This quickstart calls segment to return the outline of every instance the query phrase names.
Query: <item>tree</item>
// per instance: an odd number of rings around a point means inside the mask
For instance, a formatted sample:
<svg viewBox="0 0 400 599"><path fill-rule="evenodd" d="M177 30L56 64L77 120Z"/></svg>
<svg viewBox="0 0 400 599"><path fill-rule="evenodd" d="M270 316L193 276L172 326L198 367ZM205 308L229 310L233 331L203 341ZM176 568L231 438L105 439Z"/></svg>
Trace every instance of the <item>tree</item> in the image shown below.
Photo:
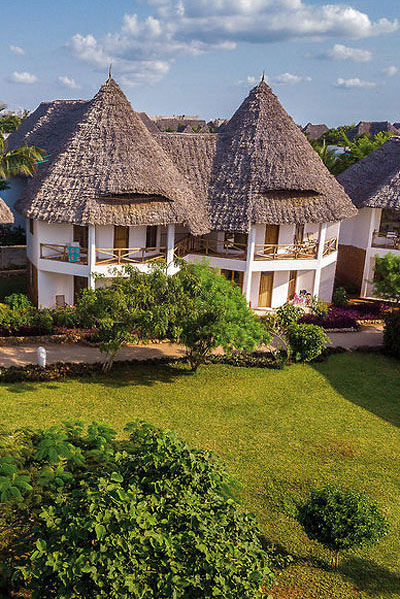
<svg viewBox="0 0 400 599"><path fill-rule="evenodd" d="M31 592L33 598L96 599L135 599L139 597L150 599L209 599L219 596L228 599L254 599L262 585L269 589L273 576L260 540L260 532L254 518L232 499L229 479L216 458L211 453L192 449L170 432L157 429L142 421L126 426L130 438L116 441L115 432L105 425L94 423L86 428L80 423L68 423L45 430L3 434L0 453L0 485L3 522L7 519L7 541L0 554L3 576L3 596L10 596L10 591Z"/></svg>
<svg viewBox="0 0 400 599"><path fill-rule="evenodd" d="M175 302L176 308L175 318L172 322L174 326L171 336L175 338L187 348L187 354L192 370L196 370L213 350L220 346L227 352L234 350L253 351L259 343L269 341L271 337L262 326L261 322L248 307L246 301L239 288L221 275L213 271L206 263L192 264L182 262L179 270L170 280L171 302Z"/></svg>
<svg viewBox="0 0 400 599"><path fill-rule="evenodd" d="M324 329L316 324L300 323L290 324L287 330L287 334L291 350L291 354L294 362L309 362L321 355L328 343L328 338Z"/></svg>
<svg viewBox="0 0 400 599"><path fill-rule="evenodd" d="M347 135L350 130L354 128L355 125L344 125L337 128L333 128L329 129L322 134L318 141L325 141L327 145L343 145L343 134Z"/></svg>
<svg viewBox="0 0 400 599"><path fill-rule="evenodd" d="M170 324L170 317L168 287L168 276L164 267L154 267L150 273L142 273L131 267L125 268L125 275L113 278L111 285L83 291L78 299L77 306L78 318L83 325L96 328L96 337L100 344L100 349L105 355L103 370L107 373L111 368L117 351L126 343L136 343L153 338L165 338Z"/></svg>
<svg viewBox="0 0 400 599"><path fill-rule="evenodd" d="M287 301L283 306L279 307L275 312L267 313L262 319L263 324L270 335L278 339L286 352L288 362L290 362L292 355L288 329L292 324L296 324L304 314L304 309L299 306L295 306Z"/></svg>
<svg viewBox="0 0 400 599"><path fill-rule="evenodd" d="M342 490L334 486L328 486L321 490L313 490L309 499L300 509L298 517L308 537L319 542L332 552L332 566L337 568L341 551L375 543L387 533L387 520L380 512L377 506L369 501L365 495L349 490Z"/></svg>
<svg viewBox="0 0 400 599"><path fill-rule="evenodd" d="M14 114L12 115L8 115L4 117L0 118L0 131L4 132L5 133L11 133L17 129L20 125L22 121L21 118Z"/></svg>
<svg viewBox="0 0 400 599"><path fill-rule="evenodd" d="M340 145L346 148L345 152L339 156L331 173L338 175L349 167L367 156L386 142L393 134L390 132L380 132L371 138L365 135L359 137L352 143L344 133L343 136L343 140Z"/></svg>
<svg viewBox="0 0 400 599"><path fill-rule="evenodd" d="M374 268L375 276L373 284L375 294L379 297L396 302L399 307L400 303L400 257L394 255L393 253L389 252L382 258L378 256L375 257L375 266Z"/></svg>
<svg viewBox="0 0 400 599"><path fill-rule="evenodd" d="M7 150L7 143L3 135L0 130L0 179L6 180L14 176L19 175L33 176L36 170L36 163L41 160L45 152L35 146L29 146L25 145L13 150Z"/></svg>
<svg viewBox="0 0 400 599"><path fill-rule="evenodd" d="M330 172L334 172L336 163L338 159L338 155L337 152L329 148L328 147L325 139L321 140L311 140L310 142L313 148L317 153L320 157L325 166L327 167Z"/></svg>

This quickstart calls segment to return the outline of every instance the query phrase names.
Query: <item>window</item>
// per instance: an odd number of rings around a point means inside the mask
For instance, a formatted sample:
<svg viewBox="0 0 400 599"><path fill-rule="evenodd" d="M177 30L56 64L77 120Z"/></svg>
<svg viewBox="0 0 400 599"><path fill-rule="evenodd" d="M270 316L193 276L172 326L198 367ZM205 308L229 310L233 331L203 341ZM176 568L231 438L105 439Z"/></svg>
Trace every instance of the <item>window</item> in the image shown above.
<svg viewBox="0 0 400 599"><path fill-rule="evenodd" d="M79 276L75 276L73 277L74 285L74 304L76 304L78 298L82 290L87 289L88 287L88 278L86 277Z"/></svg>
<svg viewBox="0 0 400 599"><path fill-rule="evenodd" d="M147 226L146 229L146 248L153 248L157 246L157 226Z"/></svg>
<svg viewBox="0 0 400 599"><path fill-rule="evenodd" d="M30 218L29 221L29 230L31 235L35 234L34 233L34 222L32 218Z"/></svg>
<svg viewBox="0 0 400 599"><path fill-rule="evenodd" d="M225 240L224 238L225 243L233 245L246 246L247 244L248 235L244 233L234 232L225 232Z"/></svg>
<svg viewBox="0 0 400 599"><path fill-rule="evenodd" d="M74 242L78 242L81 248L86 249L88 248L88 226L73 225L73 240Z"/></svg>
<svg viewBox="0 0 400 599"><path fill-rule="evenodd" d="M400 212L392 209L386 209L386 208L382 210L380 228L380 232L385 234L389 232L400 232Z"/></svg>
<svg viewBox="0 0 400 599"><path fill-rule="evenodd" d="M114 248L123 249L129 249L129 227L123 226L114 226Z"/></svg>

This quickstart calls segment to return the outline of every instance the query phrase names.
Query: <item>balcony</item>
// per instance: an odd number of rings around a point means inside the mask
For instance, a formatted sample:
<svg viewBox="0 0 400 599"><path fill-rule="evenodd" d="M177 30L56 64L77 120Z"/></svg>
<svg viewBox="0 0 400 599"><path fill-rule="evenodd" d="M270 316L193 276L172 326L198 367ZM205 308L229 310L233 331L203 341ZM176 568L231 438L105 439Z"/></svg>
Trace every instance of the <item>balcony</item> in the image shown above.
<svg viewBox="0 0 400 599"><path fill-rule="evenodd" d="M175 253L177 257L183 257L189 254L195 254L210 257L227 258L241 260L246 260L247 248L246 244L238 244L211 238L203 238L187 237L176 244ZM288 244L255 244L254 261L276 260L315 260L318 256L318 240L307 240L303 242ZM328 240L324 243L323 256L324 257L337 251L337 237Z"/></svg>
<svg viewBox="0 0 400 599"><path fill-rule="evenodd" d="M376 248L396 250L400 250L400 233L395 231L391 232L382 232L374 231L372 238L372 247Z"/></svg>
<svg viewBox="0 0 400 599"><path fill-rule="evenodd" d="M146 264L147 263L166 259L167 247L149 247L145 248L95 248L95 264L99 265ZM63 244L40 243L40 257L41 259L86 265L88 264L88 249L73 245Z"/></svg>

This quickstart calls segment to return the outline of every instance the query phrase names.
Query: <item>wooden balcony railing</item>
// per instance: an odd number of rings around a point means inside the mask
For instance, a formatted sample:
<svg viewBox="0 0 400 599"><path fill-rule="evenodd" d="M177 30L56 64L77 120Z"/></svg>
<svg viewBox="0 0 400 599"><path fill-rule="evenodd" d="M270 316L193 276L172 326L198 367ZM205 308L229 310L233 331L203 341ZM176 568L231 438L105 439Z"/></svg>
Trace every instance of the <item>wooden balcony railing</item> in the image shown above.
<svg viewBox="0 0 400 599"><path fill-rule="evenodd" d="M147 248L96 248L96 265L107 264L142 264L153 261L164 260L166 257L167 247L149 247ZM40 243L40 258L50 260L88 265L88 249L66 244L60 244Z"/></svg>
<svg viewBox="0 0 400 599"><path fill-rule="evenodd" d="M40 258L43 259L82 264L88 264L88 252L87 248L78 248L74 246L64 244L44 243L40 243ZM76 250L80 250L77 253Z"/></svg>
<svg viewBox="0 0 400 599"><path fill-rule="evenodd" d="M323 254L324 257L328 255L337 251L338 247L338 239L336 238L332 238L328 240L327 240L324 245Z"/></svg>
<svg viewBox="0 0 400 599"><path fill-rule="evenodd" d="M394 232L382 232L374 231L372 238L372 247L379 248L400 250L400 233Z"/></svg>
<svg viewBox="0 0 400 599"><path fill-rule="evenodd" d="M166 259L167 247L158 247L136 248L96 248L96 265L117 264L142 264Z"/></svg>
<svg viewBox="0 0 400 599"><path fill-rule="evenodd" d="M318 242L313 240L314 241L308 241L289 244L255 244L255 253L254 260L273 260L308 259L316 259L318 251Z"/></svg>
<svg viewBox="0 0 400 599"><path fill-rule="evenodd" d="M178 257L183 257L189 254L198 254L211 257L219 257L242 260L246 260L246 254L247 248L246 244L242 244L211 238L192 237L188 236L177 243L175 249L175 255Z"/></svg>

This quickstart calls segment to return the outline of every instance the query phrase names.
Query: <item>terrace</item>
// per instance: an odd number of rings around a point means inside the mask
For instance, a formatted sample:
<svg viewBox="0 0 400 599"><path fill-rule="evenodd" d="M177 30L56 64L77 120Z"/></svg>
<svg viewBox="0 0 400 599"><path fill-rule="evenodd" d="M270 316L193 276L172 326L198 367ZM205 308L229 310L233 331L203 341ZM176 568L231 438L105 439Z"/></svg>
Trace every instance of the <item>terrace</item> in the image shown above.
<svg viewBox="0 0 400 599"><path fill-rule="evenodd" d="M247 256L247 244L225 241L214 238L196 237L189 236L175 244L175 255L181 258L191 254L209 257L226 258L245 261ZM155 246L153 247L131 248L95 248L95 265L144 264L157 261L165 261L167 257L167 246ZM318 240L307 240L288 244L255 244L254 261L274 260L315 260L318 256ZM82 248L78 245L47 243L40 243L40 259L88 265L88 248ZM323 252L324 257L337 251L337 237L325 241Z"/></svg>

